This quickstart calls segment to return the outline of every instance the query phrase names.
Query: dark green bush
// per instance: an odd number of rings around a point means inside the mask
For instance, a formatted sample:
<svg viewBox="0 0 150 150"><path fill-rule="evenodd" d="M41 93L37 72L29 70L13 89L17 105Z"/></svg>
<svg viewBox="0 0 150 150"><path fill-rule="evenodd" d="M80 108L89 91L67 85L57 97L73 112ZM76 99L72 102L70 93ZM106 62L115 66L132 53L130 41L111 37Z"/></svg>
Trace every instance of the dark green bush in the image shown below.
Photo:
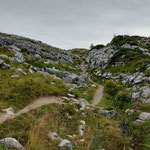
<svg viewBox="0 0 150 150"><path fill-rule="evenodd" d="M115 107L117 107L121 109L126 108L128 108L131 103L131 99L126 92L120 91L117 95L114 102Z"/></svg>
<svg viewBox="0 0 150 150"><path fill-rule="evenodd" d="M104 92L105 92L110 95L113 96L115 96L120 89L122 89L122 86L116 82L110 80L108 81L107 81L104 87Z"/></svg>

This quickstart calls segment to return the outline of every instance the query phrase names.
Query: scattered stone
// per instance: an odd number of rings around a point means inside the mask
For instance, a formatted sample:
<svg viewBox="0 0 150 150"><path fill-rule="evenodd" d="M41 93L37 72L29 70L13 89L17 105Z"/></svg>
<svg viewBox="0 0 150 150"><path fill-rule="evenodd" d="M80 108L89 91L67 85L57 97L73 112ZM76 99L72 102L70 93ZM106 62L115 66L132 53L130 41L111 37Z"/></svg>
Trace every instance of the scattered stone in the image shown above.
<svg viewBox="0 0 150 150"><path fill-rule="evenodd" d="M84 135L85 127L82 125L81 124L78 128L80 136L83 136Z"/></svg>
<svg viewBox="0 0 150 150"><path fill-rule="evenodd" d="M85 140L84 139L80 139L79 142L84 142Z"/></svg>
<svg viewBox="0 0 150 150"><path fill-rule="evenodd" d="M34 58L38 59L42 59L42 58L39 54L35 54L34 57Z"/></svg>
<svg viewBox="0 0 150 150"><path fill-rule="evenodd" d="M61 140L60 145L59 143L58 147L64 150L72 150L72 145L70 141L65 139Z"/></svg>
<svg viewBox="0 0 150 150"><path fill-rule="evenodd" d="M92 84L91 87L96 87L96 85L94 84Z"/></svg>
<svg viewBox="0 0 150 150"><path fill-rule="evenodd" d="M143 102L149 105L150 105L150 98L146 100Z"/></svg>
<svg viewBox="0 0 150 150"><path fill-rule="evenodd" d="M86 124L84 120L80 120L80 122L83 126L84 125Z"/></svg>
<svg viewBox="0 0 150 150"><path fill-rule="evenodd" d="M65 136L71 139L75 138L71 135L67 135Z"/></svg>
<svg viewBox="0 0 150 150"><path fill-rule="evenodd" d="M4 109L2 110L4 111L8 114L10 115L14 115L14 110L11 106L10 108Z"/></svg>
<svg viewBox="0 0 150 150"><path fill-rule="evenodd" d="M0 54L0 57L3 58L8 58L8 56L3 54Z"/></svg>
<svg viewBox="0 0 150 150"><path fill-rule="evenodd" d="M61 139L56 132L50 132L48 135L51 140L61 140Z"/></svg>
<svg viewBox="0 0 150 150"><path fill-rule="evenodd" d="M42 71L38 71L36 72L44 75L44 76L49 77L51 75L47 72Z"/></svg>
<svg viewBox="0 0 150 150"><path fill-rule="evenodd" d="M75 95L68 93L67 95L70 97L74 98L75 96Z"/></svg>
<svg viewBox="0 0 150 150"><path fill-rule="evenodd" d="M51 85L55 85L56 83L55 82L51 82Z"/></svg>
<svg viewBox="0 0 150 150"><path fill-rule="evenodd" d="M142 112L139 117L140 120L145 121L150 120L150 113L144 112Z"/></svg>
<svg viewBox="0 0 150 150"><path fill-rule="evenodd" d="M0 64L1 66L4 62L5 61L0 59Z"/></svg>
<svg viewBox="0 0 150 150"><path fill-rule="evenodd" d="M25 75L27 74L24 72L23 71L21 68L17 68L15 71L18 73L21 73Z"/></svg>
<svg viewBox="0 0 150 150"><path fill-rule="evenodd" d="M62 99L69 101L71 100L67 97L62 97Z"/></svg>
<svg viewBox="0 0 150 150"><path fill-rule="evenodd" d="M17 52L16 53L14 57L14 60L17 62L24 62L25 60L22 54L23 53Z"/></svg>
<svg viewBox="0 0 150 150"><path fill-rule="evenodd" d="M19 78L19 75L11 75L11 78Z"/></svg>
<svg viewBox="0 0 150 150"><path fill-rule="evenodd" d="M15 149L25 150L25 148L14 138L9 137L1 140L0 139L0 144L4 144L5 147L10 148L17 148Z"/></svg>
<svg viewBox="0 0 150 150"><path fill-rule="evenodd" d="M99 110L98 114L99 112L99 114L103 114L107 116L108 117L112 117L116 115L117 111L115 110L108 111L106 110Z"/></svg>

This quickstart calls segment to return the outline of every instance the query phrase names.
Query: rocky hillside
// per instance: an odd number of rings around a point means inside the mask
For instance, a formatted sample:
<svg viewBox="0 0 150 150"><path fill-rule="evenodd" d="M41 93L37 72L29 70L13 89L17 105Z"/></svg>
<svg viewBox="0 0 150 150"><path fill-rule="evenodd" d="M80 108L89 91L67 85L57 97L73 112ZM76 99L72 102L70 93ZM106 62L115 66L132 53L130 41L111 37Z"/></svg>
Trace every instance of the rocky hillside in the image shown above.
<svg viewBox="0 0 150 150"><path fill-rule="evenodd" d="M17 149L36 150L127 150L150 150L150 38L146 37L132 36L115 36L112 41L105 46L101 45L92 46L91 49L82 49L77 48L69 50L60 49L44 43L20 36L0 33L0 150L10 149L11 150Z"/></svg>
<svg viewBox="0 0 150 150"><path fill-rule="evenodd" d="M118 81L122 83L124 85L128 85L128 89L126 90L129 90L133 100L138 100L143 102L147 104L150 104L150 84L149 86L150 80L150 38L134 36L130 36L124 35L126 36L118 36L114 38L111 42L104 47L100 47L96 48L93 47L91 51L90 51L86 60L88 67L92 69L92 74L98 77L98 79L104 80L107 79L111 79L114 81Z"/></svg>

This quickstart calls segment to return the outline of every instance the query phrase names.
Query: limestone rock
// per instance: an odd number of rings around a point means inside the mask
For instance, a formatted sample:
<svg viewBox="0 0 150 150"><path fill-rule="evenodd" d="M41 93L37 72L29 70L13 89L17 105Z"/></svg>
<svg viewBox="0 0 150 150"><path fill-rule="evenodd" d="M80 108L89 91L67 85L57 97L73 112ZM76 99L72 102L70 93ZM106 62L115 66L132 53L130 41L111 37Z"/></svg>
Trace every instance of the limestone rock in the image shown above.
<svg viewBox="0 0 150 150"><path fill-rule="evenodd" d="M14 138L9 137L1 140L0 139L0 144L4 144L6 146L4 147L11 148L15 148L21 150L25 150L25 148Z"/></svg>
<svg viewBox="0 0 150 150"><path fill-rule="evenodd" d="M60 144L57 146L63 150L72 150L72 143L68 140L64 139L62 140L61 140Z"/></svg>

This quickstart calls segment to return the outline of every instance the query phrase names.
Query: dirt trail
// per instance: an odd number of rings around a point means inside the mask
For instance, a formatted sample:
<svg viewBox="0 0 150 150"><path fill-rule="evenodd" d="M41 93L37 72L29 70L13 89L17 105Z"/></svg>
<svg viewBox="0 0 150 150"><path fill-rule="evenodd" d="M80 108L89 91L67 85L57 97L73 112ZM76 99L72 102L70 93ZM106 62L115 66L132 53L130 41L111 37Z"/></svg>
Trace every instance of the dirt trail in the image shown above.
<svg viewBox="0 0 150 150"><path fill-rule="evenodd" d="M103 96L103 91L104 87L96 83L92 80L89 78L89 81L98 86L98 89L96 91L92 101L92 105L97 105L99 103ZM80 76L88 77L88 74L86 72L86 68L84 63L83 61L80 65L80 67L82 71L80 74L82 75Z"/></svg>
<svg viewBox="0 0 150 150"><path fill-rule="evenodd" d="M6 113L7 114L1 114L0 117L0 123L2 123L6 121L7 119L11 119L16 117L22 114L23 113L29 112L31 110L35 109L44 105L55 103L60 104L66 104L62 101L64 100L60 97L42 97L35 99L33 102L21 110L20 110L14 114L10 114ZM103 95L103 86L99 85L98 84L94 82L89 78L90 81L94 84L98 86L98 88L95 93L93 100L92 105L97 105L100 101ZM82 71L80 74L82 75L80 76L88 77L88 74L86 72L86 68L84 63L81 63L80 67Z"/></svg>
<svg viewBox="0 0 150 150"><path fill-rule="evenodd" d="M60 97L40 97L36 99L32 102L32 103L27 106L13 115L8 114L4 114L0 115L0 123L2 123L8 119L11 119L16 117L22 114L23 113L29 112L30 110L35 109L44 105L55 103L60 104L64 104L63 101L64 100Z"/></svg>

